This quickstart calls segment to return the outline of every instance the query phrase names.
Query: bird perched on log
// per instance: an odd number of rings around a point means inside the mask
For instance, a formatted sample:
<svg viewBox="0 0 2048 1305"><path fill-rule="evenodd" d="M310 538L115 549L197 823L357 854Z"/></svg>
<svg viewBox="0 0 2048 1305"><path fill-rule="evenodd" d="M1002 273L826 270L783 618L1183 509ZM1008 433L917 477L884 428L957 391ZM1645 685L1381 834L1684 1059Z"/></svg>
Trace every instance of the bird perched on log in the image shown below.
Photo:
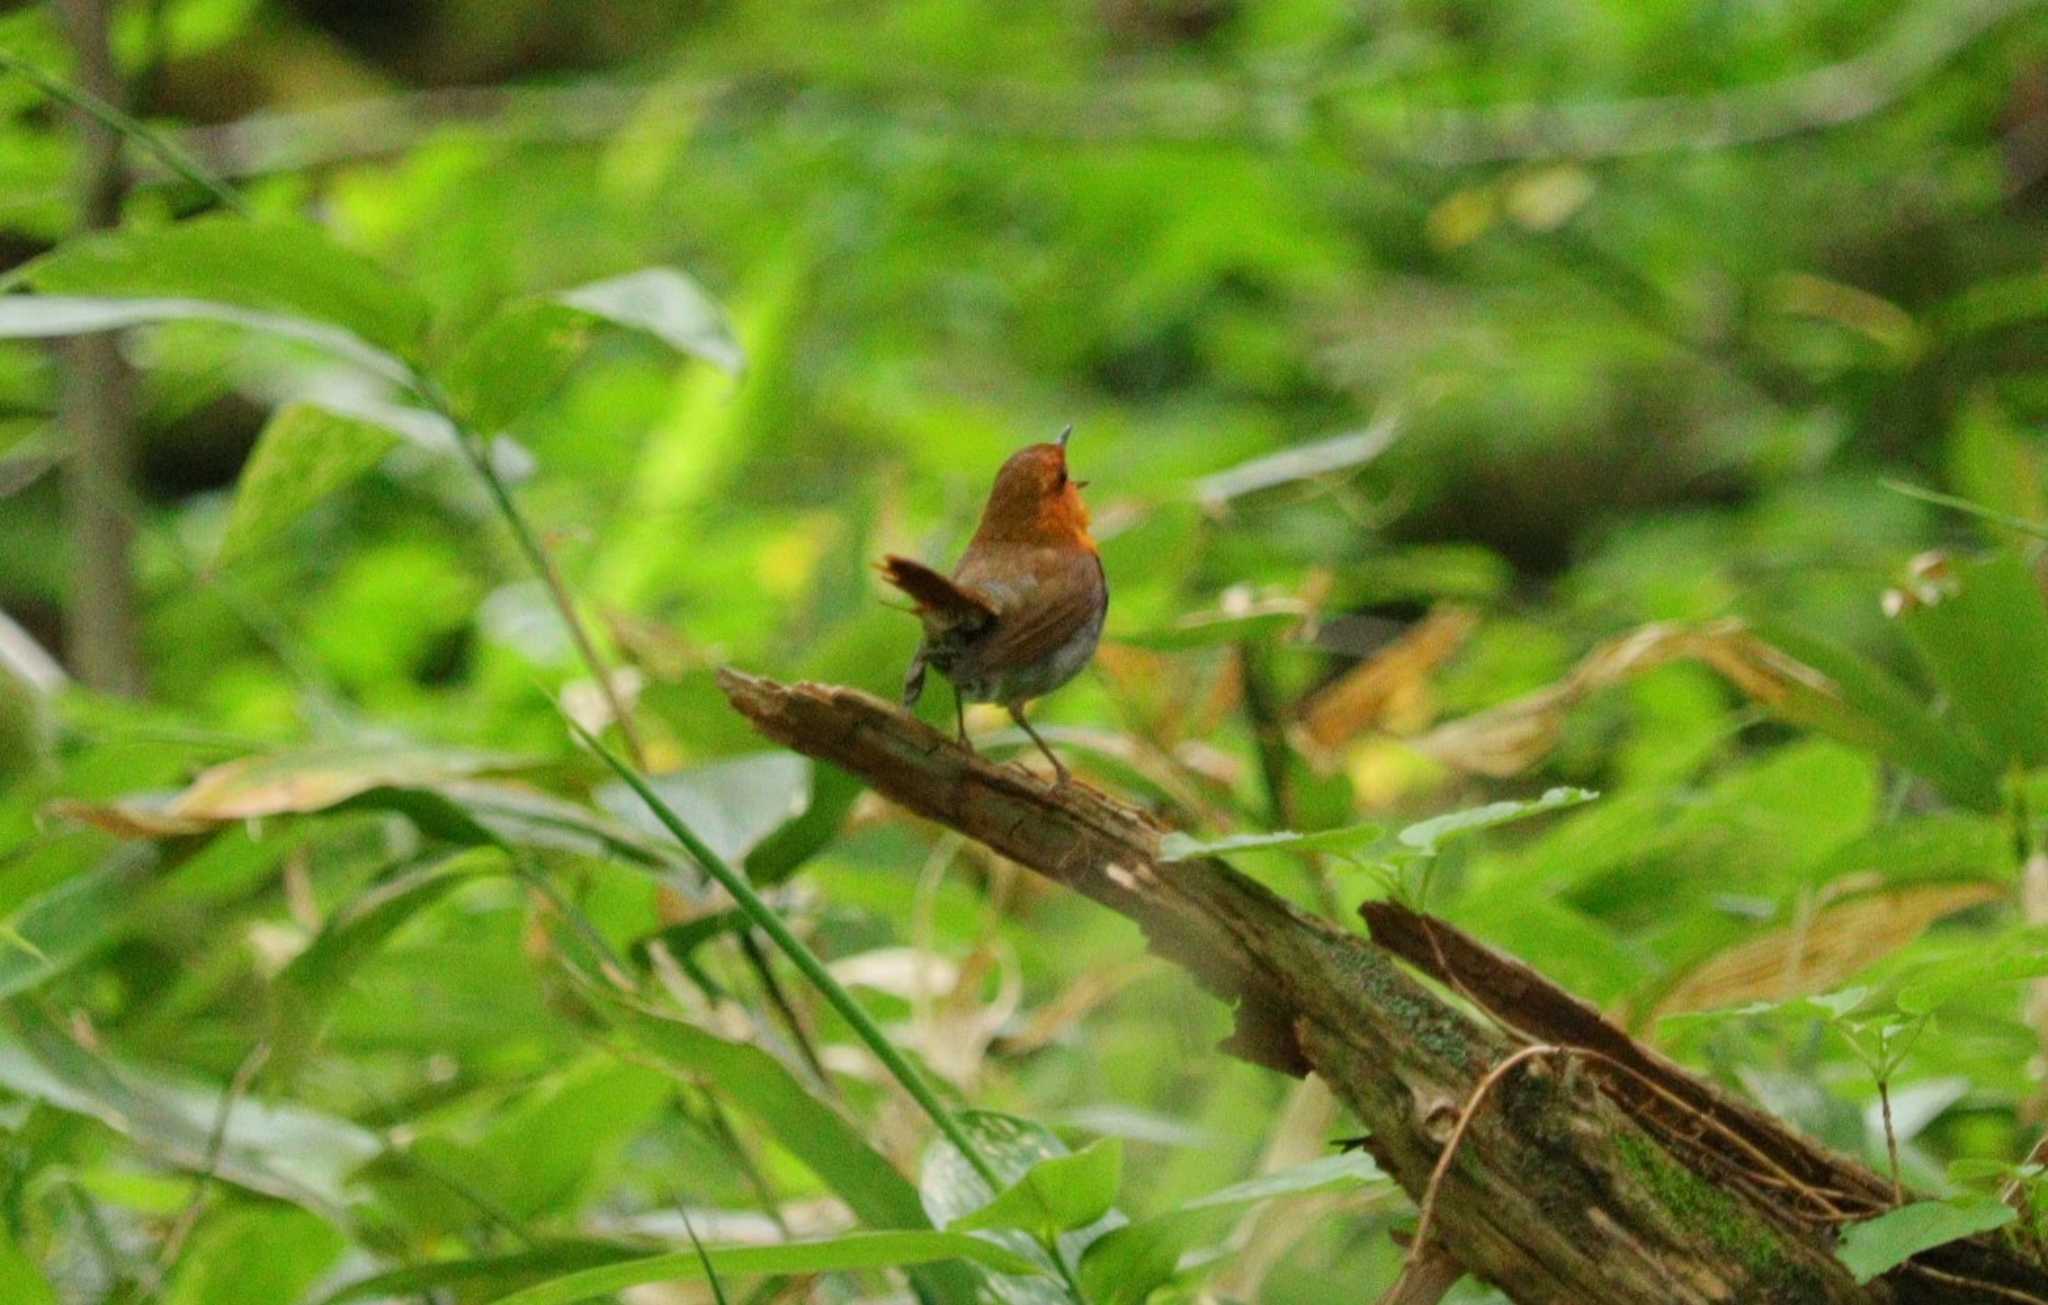
<svg viewBox="0 0 2048 1305"><path fill-rule="evenodd" d="M909 665L902 696L906 708L916 705L930 667L953 683L960 741L965 745L964 702L1000 702L1051 763L1059 783L1065 784L1069 772L1025 718L1023 704L1063 686L1088 664L1098 643L1109 603L1106 579L1079 490L1087 483L1069 477L1066 454L1071 425L1054 442L1030 445L1010 457L999 471L977 529L950 578L918 562L891 554L878 566L885 579L912 598L924 626L924 639Z"/></svg>

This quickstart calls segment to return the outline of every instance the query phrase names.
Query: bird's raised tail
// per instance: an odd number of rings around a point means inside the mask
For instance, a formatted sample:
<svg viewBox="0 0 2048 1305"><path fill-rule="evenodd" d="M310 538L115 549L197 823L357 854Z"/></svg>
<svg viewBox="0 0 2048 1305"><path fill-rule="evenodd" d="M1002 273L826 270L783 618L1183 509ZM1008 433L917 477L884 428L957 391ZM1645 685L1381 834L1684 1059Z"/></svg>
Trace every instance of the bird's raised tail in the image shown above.
<svg viewBox="0 0 2048 1305"><path fill-rule="evenodd" d="M877 567L888 582L904 592L917 604L920 615L936 616L942 624L976 623L992 619L996 613L993 605L978 593L960 586L947 577L920 562L890 554Z"/></svg>
<svg viewBox="0 0 2048 1305"><path fill-rule="evenodd" d="M983 597L917 561L890 554L877 566L884 578L911 598L925 622L927 642L920 646L908 669L903 690L903 703L906 708L915 707L924 686L928 654L933 637L948 641L963 635L970 636L994 620L995 608Z"/></svg>

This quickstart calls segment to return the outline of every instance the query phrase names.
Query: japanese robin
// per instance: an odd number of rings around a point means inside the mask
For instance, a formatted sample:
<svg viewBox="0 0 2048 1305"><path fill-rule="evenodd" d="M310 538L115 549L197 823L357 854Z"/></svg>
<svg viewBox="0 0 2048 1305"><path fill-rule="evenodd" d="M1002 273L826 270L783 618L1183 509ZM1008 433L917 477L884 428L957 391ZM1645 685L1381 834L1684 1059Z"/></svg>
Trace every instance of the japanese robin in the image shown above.
<svg viewBox="0 0 2048 1305"><path fill-rule="evenodd" d="M1088 664L1098 644L1109 602L1106 578L1079 491L1085 483L1070 479L1066 455L1071 425L1054 442L1030 445L1010 457L999 471L977 529L950 578L918 562L892 554L879 565L882 575L913 600L924 627L924 639L911 661L904 684L903 705L913 707L921 696L928 667L953 683L960 740L965 745L964 702L1001 703L1052 764L1059 783L1066 783L1068 771L1024 717L1024 704L1066 684Z"/></svg>

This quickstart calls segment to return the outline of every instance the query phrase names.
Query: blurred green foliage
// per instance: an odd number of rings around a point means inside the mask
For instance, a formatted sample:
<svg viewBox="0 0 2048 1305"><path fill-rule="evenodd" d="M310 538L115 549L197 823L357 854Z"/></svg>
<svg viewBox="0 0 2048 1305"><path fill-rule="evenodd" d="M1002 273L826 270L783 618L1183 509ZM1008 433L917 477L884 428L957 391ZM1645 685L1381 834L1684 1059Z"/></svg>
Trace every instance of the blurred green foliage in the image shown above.
<svg viewBox="0 0 2048 1305"><path fill-rule="evenodd" d="M0 606L23 637L60 650L72 592L53 324L62 311L136 327L138 483L94 486L136 521L146 700L51 691L0 666L0 1279L62 1302L561 1299L701 1273L679 1206L732 1299L1065 1298L1046 1245L1091 1300L1353 1298L1393 1280L1406 1202L1362 1160L1326 1158L1347 1123L1325 1098L1215 1053L1226 1013L1143 954L1137 930L762 746L716 692L718 663L893 692L917 635L869 575L884 550L950 561L1004 455L1071 422L1114 598L1103 656L1036 716L1080 771L1152 809L1308 908L1346 919L1368 894L1423 892L1412 849L1374 857L1367 832L1578 785L1600 800L1449 842L1429 862L1428 903L1824 1141L1887 1166L1876 1076L1824 995L1855 981L1867 1027L1915 1030L1884 1076L1907 1186L1958 1202L2021 1180L2042 1118L2048 623L2039 562L2048 389L2048 20L2028 4L1241 4L1235 0L726 4L167 0L116 6L115 45L143 116L237 185L256 218L233 219L140 153L120 232L73 239L72 133L29 82L0 75L0 219L13 294L0 299ZM612 663L660 796L753 881L997 1148L1002 1197L929 1138L924 1117L561 723L615 724L544 583L463 448L507 484ZM64 76L71 58L52 11L0 15L5 52ZM976 1210L1005 1229L963 1252L943 1224ZM1894 492L1887 479L1940 488L1986 510L1980 518ZM969 721L999 756L1025 742L993 713ZM1061 1172L1089 1179L1069 1210L1034 1194Z"/></svg>

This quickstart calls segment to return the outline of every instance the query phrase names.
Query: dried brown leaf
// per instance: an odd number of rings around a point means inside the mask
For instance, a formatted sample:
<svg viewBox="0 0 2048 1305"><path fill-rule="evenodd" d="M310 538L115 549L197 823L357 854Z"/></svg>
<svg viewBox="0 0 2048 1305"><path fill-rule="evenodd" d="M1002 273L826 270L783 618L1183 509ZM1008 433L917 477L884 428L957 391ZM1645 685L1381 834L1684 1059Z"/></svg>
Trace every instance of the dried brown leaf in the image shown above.
<svg viewBox="0 0 2048 1305"><path fill-rule="evenodd" d="M1468 772L1497 777L1516 775L1543 759L1556 746L1568 713L1594 692L1679 660L1694 660L1712 668L1759 705L1794 723L1824 727L1842 737L1869 733L1826 676L1758 637L1741 621L1725 620L1699 625L1674 622L1655 623L1595 647L1563 679L1503 705L1442 726L1417 741L1418 748L1443 763Z"/></svg>
<svg viewBox="0 0 2048 1305"><path fill-rule="evenodd" d="M1829 990L1914 941L1929 925L1949 914L2006 896L2006 888L1986 881L1919 885L1857 895L1812 913L1808 918L1719 952L1695 968L1663 997L1655 1010L1656 1017L1762 1001L1780 1001Z"/></svg>
<svg viewBox="0 0 2048 1305"><path fill-rule="evenodd" d="M1426 619L1316 693L1303 709L1303 721L1308 740L1325 749L1332 748L1384 722L1391 707L1425 686L1431 673L1457 651L1479 624L1478 614L1467 608L1448 606L1436 609Z"/></svg>

